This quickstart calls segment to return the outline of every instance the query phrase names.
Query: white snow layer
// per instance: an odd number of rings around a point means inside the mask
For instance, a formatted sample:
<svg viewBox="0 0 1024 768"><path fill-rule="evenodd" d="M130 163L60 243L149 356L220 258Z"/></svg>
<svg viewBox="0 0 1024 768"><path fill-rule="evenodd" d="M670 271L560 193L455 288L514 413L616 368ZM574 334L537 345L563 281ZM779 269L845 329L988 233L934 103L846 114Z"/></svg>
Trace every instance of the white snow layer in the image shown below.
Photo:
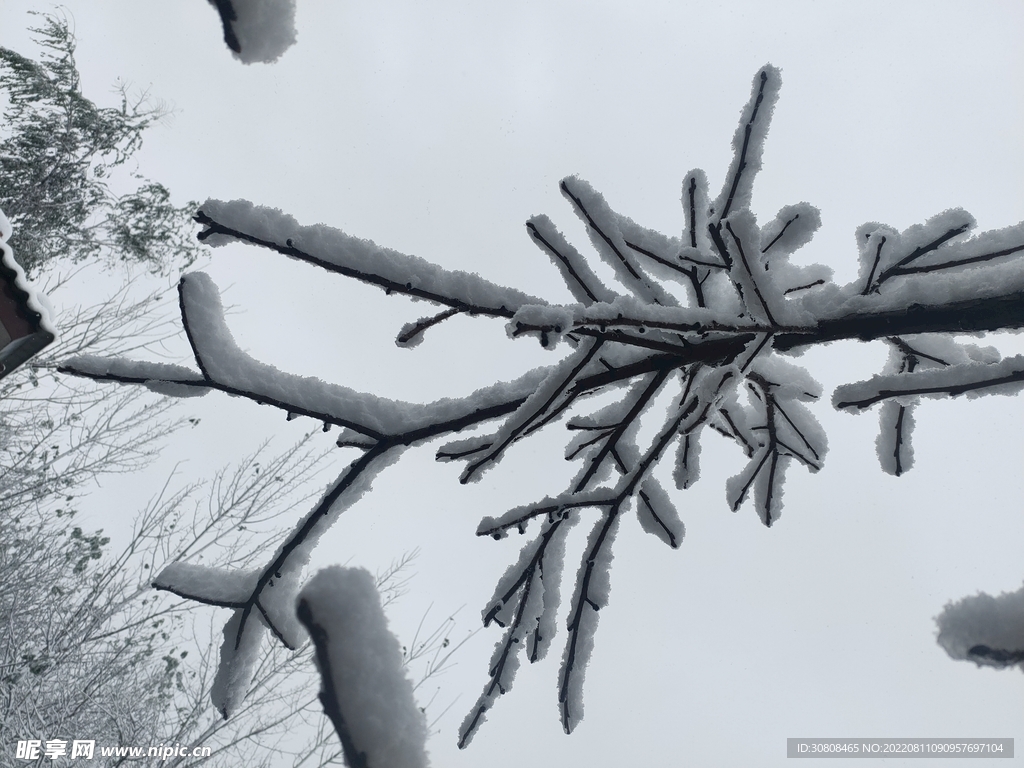
<svg viewBox="0 0 1024 768"><path fill-rule="evenodd" d="M590 661L599 618L599 609L607 606L610 590L610 575L613 544L622 515L615 515L609 522L604 514L596 522L588 538L586 547L587 557L583 561L577 574L576 587L570 608L569 631L575 633L575 643L567 643L563 656L559 677L562 682L560 694L563 728L568 734L582 721L584 713L583 687L586 668Z"/></svg>
<svg viewBox="0 0 1024 768"><path fill-rule="evenodd" d="M541 661L545 656L556 633L556 615L560 598L566 534L579 517L575 516L546 522L541 535L523 547L517 562L508 568L497 584L494 594L482 613L485 627L493 621L509 629L496 644L489 665L490 675L482 693L460 726L460 748L465 748L472 740L499 696L510 691L521 662L519 653L524 651L531 662Z"/></svg>
<svg viewBox="0 0 1024 768"><path fill-rule="evenodd" d="M762 446L741 472L726 481L726 499L729 506L733 511L737 511L747 498L752 488L755 510L763 523L769 526L781 517L783 504L784 478L785 472L791 462L791 456L784 455L768 446Z"/></svg>
<svg viewBox="0 0 1024 768"><path fill-rule="evenodd" d="M182 278L181 287L183 312L198 358L212 381L243 393L251 394L256 400L267 400L295 411L326 415L353 429L386 434L401 434L463 416L476 410L524 396L533 391L549 369L537 369L514 381L489 386L461 399L443 399L427 405L391 400L312 378L283 372L271 365L255 360L239 348L225 322L219 291L208 275L197 271Z"/></svg>
<svg viewBox="0 0 1024 768"><path fill-rule="evenodd" d="M576 300L584 304L590 304L594 302L612 302L617 294L606 286L592 271L586 258L573 246L572 246L546 215L537 215L528 220L527 227L535 243L546 253L559 270L568 288Z"/></svg>
<svg viewBox="0 0 1024 768"><path fill-rule="evenodd" d="M459 481L465 483L479 481L484 471L496 465L510 445L523 436L528 427L545 414L558 407L568 396L567 391L568 383L596 363L589 358L596 342L592 340L585 340L576 351L549 369L549 373L543 381L539 381L522 405L506 419L490 439L492 444L481 457L472 456ZM459 441L453 445L444 445L441 450L448 452L465 448L468 441Z"/></svg>
<svg viewBox="0 0 1024 768"><path fill-rule="evenodd" d="M277 209L258 206L244 200L228 202L206 200L200 211L225 227L283 247L293 247L325 263L349 272L350 276L370 281L385 281L449 299L484 310L505 310L511 312L526 304L545 304L543 300L485 280L475 273L446 270L419 257L406 255L324 225L302 226L292 217ZM235 241L233 236L214 234L205 239L206 244L218 246Z"/></svg>
<svg viewBox="0 0 1024 768"><path fill-rule="evenodd" d="M804 401L812 401L818 399L822 393L822 385L804 368L777 357L759 357L749 366L749 370L762 376L770 385L773 394L778 398L792 399Z"/></svg>
<svg viewBox="0 0 1024 768"><path fill-rule="evenodd" d="M678 511L667 493L656 478L649 476L641 484L635 504L639 522L643 530L656 536L674 549L680 547L685 531L684 526L678 515Z"/></svg>
<svg viewBox="0 0 1024 768"><path fill-rule="evenodd" d="M690 171L683 180L681 201L687 224L683 239L683 245L679 255L680 260L696 258L699 262L710 262L703 254L712 254L713 248L708 230L709 202L709 187L707 177L704 171L698 168ZM716 257L712 263L720 265L720 261Z"/></svg>
<svg viewBox="0 0 1024 768"><path fill-rule="evenodd" d="M318 572L301 591L299 599L310 611L308 627L318 646L317 658L325 689L333 690L349 733L357 750L365 753L367 768L423 768L429 764L425 747L427 732L425 717L416 704L412 684L406 676L399 642L389 630L373 577L366 569L334 566ZM325 645L322 651L319 636ZM320 662L326 656L326 665Z"/></svg>
<svg viewBox="0 0 1024 768"><path fill-rule="evenodd" d="M217 673L211 689L211 698L216 708L225 719L229 719L237 710L244 699L252 680L266 626L259 612L254 610L246 614L244 609L240 608L235 611L223 630L224 639L221 648ZM241 635L237 634L244 617L245 623Z"/></svg>
<svg viewBox="0 0 1024 768"><path fill-rule="evenodd" d="M838 318L852 314L903 310L915 304L929 306L999 297L1024 290L1024 222L996 230L988 231L967 239L952 238L946 243L911 259L917 249L930 245L918 241L922 235L933 236L933 223L952 224L956 219L964 227L973 221L965 211L954 209L900 233L873 223L864 225L856 230L859 238L870 230L867 247L861 241L862 277L856 281L841 287L832 284L802 295L800 303L802 309L816 319ZM900 251L894 249L892 271L884 269L886 249L897 238ZM880 245L882 246L881 261L867 282ZM913 272L917 268L930 270L926 272Z"/></svg>
<svg viewBox="0 0 1024 768"><path fill-rule="evenodd" d="M39 315L40 330L53 334L55 341L58 335L54 319L55 314L52 306L46 294L39 290L28 280L22 267L17 263L12 249L7 242L13 232L12 224L0 209L0 259L5 267L15 273L14 284L27 295L27 307Z"/></svg>
<svg viewBox="0 0 1024 768"><path fill-rule="evenodd" d="M973 398L991 394L1014 394L1024 388L1024 355L1016 355L995 363L973 362L905 373L873 376L870 380L838 386L833 395L833 404L836 408L854 411L863 409L883 400L896 398L898 402L911 403L918 396L945 398L963 395Z"/></svg>
<svg viewBox="0 0 1024 768"><path fill-rule="evenodd" d="M912 439L913 431L916 424L913 405L905 405L893 400L882 402L879 415L880 429L876 441L876 451L882 471L889 475L900 476L914 466L914 451Z"/></svg>
<svg viewBox="0 0 1024 768"><path fill-rule="evenodd" d="M778 98L781 85L781 71L771 64L767 64L754 76L751 99L742 110L740 120L733 138L734 153L726 179L736 180L736 184L727 183L712 208L715 217L724 218L734 211L750 208L754 178L761 168L763 151L773 111Z"/></svg>
<svg viewBox="0 0 1024 768"><path fill-rule="evenodd" d="M151 390L160 394L177 397L188 397L203 396L211 390L207 387L195 385L205 380L202 374L180 365L132 360L91 355L82 355L70 358L62 364L64 368L71 369L86 375L112 377L122 381L141 383Z"/></svg>
<svg viewBox="0 0 1024 768"><path fill-rule="evenodd" d="M701 437L702 427L698 426L688 433L680 436L672 476L677 489L684 490L693 486L700 477L700 471Z"/></svg>
<svg viewBox="0 0 1024 768"><path fill-rule="evenodd" d="M155 588L172 592L177 595L213 605L228 606L235 606L243 604L251 597L259 575L257 571L238 570L217 568L195 564L178 562L167 565L154 580L152 584Z"/></svg>
<svg viewBox="0 0 1024 768"><path fill-rule="evenodd" d="M1015 592L1003 593L996 597L981 593L947 604L936 620L939 630L936 642L954 659L973 661L980 666L984 665L1002 668L1017 665L1024 669L1024 586Z"/></svg>
<svg viewBox="0 0 1024 768"><path fill-rule="evenodd" d="M619 225L620 216L614 213L602 195L587 182L577 176L563 178L561 185L562 192L572 204L587 229L594 247L598 254L615 272L617 278L644 302L668 306L678 305L678 301L658 283L651 280L640 265L635 251L628 246Z"/></svg>
<svg viewBox="0 0 1024 768"><path fill-rule="evenodd" d="M777 214L773 221L760 228L760 258L768 270L776 267L772 261L788 256L810 241L821 224L820 210L805 201L798 204L785 206Z"/></svg>
<svg viewBox="0 0 1024 768"><path fill-rule="evenodd" d="M274 62L296 41L296 35L294 23L295 11L295 0L229 0L237 18L229 24L239 43L240 51L232 53L245 64Z"/></svg>

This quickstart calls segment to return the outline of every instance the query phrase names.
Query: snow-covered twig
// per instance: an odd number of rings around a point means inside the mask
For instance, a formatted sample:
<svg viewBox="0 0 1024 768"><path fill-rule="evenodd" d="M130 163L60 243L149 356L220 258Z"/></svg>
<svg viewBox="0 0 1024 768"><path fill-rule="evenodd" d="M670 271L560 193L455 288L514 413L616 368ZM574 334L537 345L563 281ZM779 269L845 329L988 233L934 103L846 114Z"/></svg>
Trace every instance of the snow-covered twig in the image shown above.
<svg viewBox="0 0 1024 768"><path fill-rule="evenodd" d="M224 42L237 58L245 64L260 62L269 63L277 60L295 41L294 17L295 13L295 0L209 0L219 13L223 29Z"/></svg>
<svg viewBox="0 0 1024 768"><path fill-rule="evenodd" d="M937 640L940 646L954 659L972 661L978 665L1002 668L1018 666L1024 671L1024 587L1014 592L1002 594L996 597L981 593L946 605L942 613L935 619L939 629Z"/></svg>

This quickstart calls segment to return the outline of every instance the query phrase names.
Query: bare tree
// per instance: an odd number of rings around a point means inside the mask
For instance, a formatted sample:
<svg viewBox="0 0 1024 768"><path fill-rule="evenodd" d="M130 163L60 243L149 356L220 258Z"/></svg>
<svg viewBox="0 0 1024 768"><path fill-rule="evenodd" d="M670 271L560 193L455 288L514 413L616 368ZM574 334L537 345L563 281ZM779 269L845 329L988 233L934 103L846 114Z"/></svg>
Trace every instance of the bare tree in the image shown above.
<svg viewBox="0 0 1024 768"><path fill-rule="evenodd" d="M227 722L210 704L208 692L215 678L218 633L199 606L168 593L153 593L151 575L173 563L198 563L243 569L294 504L309 501L295 487L307 487L324 466L326 454L309 435L290 449L272 457L263 446L230 472L222 470L209 480L174 488L171 479L136 520L130 541L112 558L105 551L110 538L69 525L65 532L47 516L4 511L4 535L0 541L0 613L3 617L0 645L0 738L6 744L35 735L63 738L85 736L133 764L188 765L328 765L340 755L317 704L310 647L293 654L280 646L265 646L256 662L251 694ZM449 641L455 623L448 619L404 653L403 661L423 680L440 673L454 648ZM388 603L398 598L415 554L408 553L374 579ZM160 744L211 747L210 758L147 758L145 747ZM74 514L60 509L57 518L67 520Z"/></svg>
<svg viewBox="0 0 1024 768"><path fill-rule="evenodd" d="M319 713L311 707L308 665L278 649L267 649L253 683L262 695L228 725L210 709L206 694L211 675L214 644L192 604L151 593L150 575L170 562L202 560L243 564L232 545L252 544L295 497L278 492L285 480L308 480L322 463L323 454L309 440L273 458L258 450L230 473L220 472L212 480L172 490L170 482L137 519L130 542L112 560L102 552L109 539L74 526L65 537L46 516L5 514L5 535L0 541L0 577L6 586L0 597L5 620L0 667L4 684L0 731L6 744L39 733L54 738L87 735L106 748L123 748L125 759L135 747L162 744L214 746L213 764L267 764L282 752L294 752L298 758L317 753L316 765L328 760L322 735L316 732ZM309 744L295 738L304 728L312 734ZM287 735L291 741L275 749L270 746Z"/></svg>
<svg viewBox="0 0 1024 768"><path fill-rule="evenodd" d="M1024 384L1024 358L958 342L955 335L1024 327L1024 223L972 236L973 216L957 208L901 232L874 222L858 228L860 276L848 286L835 285L827 266L794 266L788 257L811 239L820 222L818 211L806 202L784 207L769 223L759 227L749 204L780 82L778 69L766 65L757 75L733 140L734 156L720 193L712 199L704 171L694 170L683 179L683 236L664 236L616 212L588 183L574 176L561 181L561 191L587 228L595 253L616 278L605 282L546 216L527 221L528 236L552 261L576 302L559 306L465 273L450 271L325 227L301 225L280 211L208 200L196 214L206 244L245 242L439 307L439 312L398 330L397 345L413 348L427 330L458 314L504 320L510 338L535 337L544 348L567 350L552 364L454 401L418 404L396 402L319 380L280 372L237 348L225 323L218 290L204 273L187 274L178 284L182 322L195 359L195 368L95 357L71 359L60 370L95 380L237 395L339 428L338 444L355 450L354 458L260 568L249 572L176 569L158 575L157 587L231 610L219 674L237 684L214 689L225 715L240 703L264 632L293 647L303 638L293 610L302 568L318 538L406 448L497 420L491 432L450 442L437 451L437 460L464 462L461 483L473 482L499 462L509 448L560 420L572 434L565 456L581 465L568 489L481 521L477 535L501 539L513 531L534 533L484 609L484 624L502 627L483 692L463 723L458 744L467 745L496 699L509 690L523 654L533 663L545 656L555 635L566 534L578 522L590 527L566 609L566 637L557 686L562 725L570 733L582 717L582 684L601 608L609 601L611 549L625 513L634 512L642 528L677 549L685 533L672 498L653 472L671 454L673 480L680 491L698 480L701 437L715 432L738 447L747 463L726 485L727 504L736 510L750 499L761 522L771 527L781 515L784 474L794 462L816 472L828 449L824 433L805 403L821 396L818 383L784 354L837 340L879 341L891 349L888 369L865 381L841 386L832 398L835 407L857 413L881 403L879 457L884 471L899 475L911 467L912 410L921 397L1016 393ZM611 404L587 413L585 400L601 393L615 397Z"/></svg>

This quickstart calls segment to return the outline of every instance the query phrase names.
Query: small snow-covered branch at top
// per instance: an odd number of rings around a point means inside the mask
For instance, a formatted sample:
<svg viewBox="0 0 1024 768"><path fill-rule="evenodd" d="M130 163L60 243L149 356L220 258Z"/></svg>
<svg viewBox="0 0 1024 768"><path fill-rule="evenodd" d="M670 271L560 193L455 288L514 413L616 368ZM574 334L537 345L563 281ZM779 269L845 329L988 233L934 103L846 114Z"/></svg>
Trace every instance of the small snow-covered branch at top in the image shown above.
<svg viewBox="0 0 1024 768"><path fill-rule="evenodd" d="M224 41L235 57L246 64L275 62L295 41L296 37L294 22L295 10L295 0L209 0L219 13L222 22Z"/></svg>
<svg viewBox="0 0 1024 768"><path fill-rule="evenodd" d="M1014 592L1003 593L996 597L982 593L948 604L936 619L939 630L936 642L954 659L972 661L978 665L999 668L1019 667L1024 672L1024 587Z"/></svg>

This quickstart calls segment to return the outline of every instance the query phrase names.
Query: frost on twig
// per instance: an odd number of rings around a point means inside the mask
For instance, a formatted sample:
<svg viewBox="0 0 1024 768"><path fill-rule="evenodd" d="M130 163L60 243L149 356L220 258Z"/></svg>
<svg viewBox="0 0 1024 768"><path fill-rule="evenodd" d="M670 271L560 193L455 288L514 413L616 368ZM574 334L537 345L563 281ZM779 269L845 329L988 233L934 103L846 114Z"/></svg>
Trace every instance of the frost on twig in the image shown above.
<svg viewBox="0 0 1024 768"><path fill-rule="evenodd" d="M286 616L313 544L404 449L444 436L437 460L463 463L460 482L474 482L533 434L562 421L570 434L564 458L578 465L570 484L539 501L482 519L477 535L500 539L516 531L526 541L482 612L483 624L501 628L482 693L461 726L458 744L467 746L502 693L510 691L522 659L538 661L565 627L556 695L563 729L570 733L581 721L583 681L601 611L610 604L611 570L616 534L634 512L641 528L672 548L680 548L685 530L673 498L654 471L669 456L675 487L686 490L699 480L702 441L713 434L735 445L740 471L726 483L727 505L735 511L749 504L766 527L781 518L786 472L798 466L815 473L826 459L827 438L809 406L821 393L811 374L780 355L842 339L887 343L891 356L881 374L837 389L832 405L856 414L881 405L879 455L883 470L898 476L912 467L911 435L918 398L1017 393L1024 385L1024 359L957 342L954 335L1024 328L1024 223L977 234L973 217L956 208L902 232L872 222L857 229L861 274L849 285L837 285L828 266L794 264L789 259L820 227L819 211L807 202L792 202L761 226L750 206L780 82L780 72L768 64L757 73L733 140L734 157L716 196L701 169L686 174L681 193L681 236L660 234L615 211L603 195L577 176L564 179L559 188L589 233L591 253L576 249L547 216L534 216L526 224L528 238L547 255L574 302L560 306L467 273L450 271L324 226L303 226L284 213L243 202L207 201L196 216L208 245L246 242L433 306L429 314L397 331L397 343L409 349L455 314L504 321L509 339L534 339L558 357L547 366L463 398L424 405L399 402L283 372L240 351L228 331L215 285L203 274L186 275L180 286L182 317L198 370L79 358L61 370L89 378L232 394L343 429L337 444L360 451L256 574L218 576L211 587L198 588L187 572L160 574L158 586L233 609L224 663L243 688L242 650L263 627L290 646L302 637ZM989 660L1013 659L1021 648L992 636L963 650ZM579 524L588 531L581 551L566 554L566 531ZM615 282L603 282L591 266L597 258L614 272ZM468 437L455 433L493 421L488 431ZM576 568L564 569L565 556L576 559Z"/></svg>

